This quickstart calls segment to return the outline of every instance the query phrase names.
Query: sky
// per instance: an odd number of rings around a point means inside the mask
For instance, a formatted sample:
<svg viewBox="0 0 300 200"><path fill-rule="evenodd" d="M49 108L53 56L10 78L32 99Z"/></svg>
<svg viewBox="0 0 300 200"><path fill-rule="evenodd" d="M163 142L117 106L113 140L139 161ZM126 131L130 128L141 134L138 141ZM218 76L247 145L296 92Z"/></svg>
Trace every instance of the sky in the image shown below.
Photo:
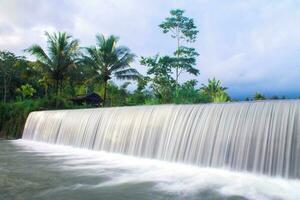
<svg viewBox="0 0 300 200"><path fill-rule="evenodd" d="M35 43L45 46L47 41L43 32L65 31L69 33L75 38L79 39L81 46L90 46L95 44L95 36L98 32L106 35L113 34L120 37L119 43L128 47L138 56L134 65L142 74L146 72L146 68L139 64L139 56L152 56L158 53L161 55L170 54L175 50L176 43L169 35L163 34L158 25L168 16L171 9L179 8L185 10L185 15L193 19L199 30L197 41L192 45L200 54L196 64L201 73L197 78L184 73L180 78L182 82L189 79L197 79L199 84L206 83L207 79L215 77L221 80L223 85L229 88L228 92L234 98L240 99L253 96L256 91L268 96L283 95L291 98L300 96L300 0L174 0L52 0L0 0L0 49L11 51L19 55L27 55L22 51Z"/></svg>

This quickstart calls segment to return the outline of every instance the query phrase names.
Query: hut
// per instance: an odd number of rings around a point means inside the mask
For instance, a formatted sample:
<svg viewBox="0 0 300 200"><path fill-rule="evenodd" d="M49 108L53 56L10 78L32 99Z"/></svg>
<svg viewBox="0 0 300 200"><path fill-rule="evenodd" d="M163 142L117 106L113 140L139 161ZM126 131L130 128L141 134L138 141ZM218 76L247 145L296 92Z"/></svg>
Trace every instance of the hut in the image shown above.
<svg viewBox="0 0 300 200"><path fill-rule="evenodd" d="M99 94L92 92L94 93L85 94L87 95L82 95L72 98L71 99L71 100L74 104L81 105L85 104L93 106L98 107L103 104L103 100L100 95L97 95Z"/></svg>

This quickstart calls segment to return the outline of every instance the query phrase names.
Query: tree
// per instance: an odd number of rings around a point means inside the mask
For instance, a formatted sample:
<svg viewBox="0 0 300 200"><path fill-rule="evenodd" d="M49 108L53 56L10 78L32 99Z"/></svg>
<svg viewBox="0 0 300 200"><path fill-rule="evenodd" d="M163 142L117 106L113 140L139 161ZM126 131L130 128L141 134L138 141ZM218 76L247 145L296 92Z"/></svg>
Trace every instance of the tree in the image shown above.
<svg viewBox="0 0 300 200"><path fill-rule="evenodd" d="M230 101L230 98L226 92L222 90L218 90L216 94L213 98L213 102L217 103L226 102Z"/></svg>
<svg viewBox="0 0 300 200"><path fill-rule="evenodd" d="M3 102L5 103L7 99L7 95L9 86L12 78L12 74L14 73L14 69L13 65L15 65L17 58L13 53L5 51L1 51L0 54L0 73L3 85L2 96L3 94Z"/></svg>
<svg viewBox="0 0 300 200"><path fill-rule="evenodd" d="M178 95L175 96L173 101L176 103L205 103L210 102L210 98L208 95L201 93L200 94L198 89L196 89L197 81L195 80L190 80L188 81L187 81L180 86L179 85L178 91Z"/></svg>
<svg viewBox="0 0 300 200"><path fill-rule="evenodd" d="M165 56L161 57L157 55L153 57L142 57L141 62L141 64L146 66L147 68L148 66L147 74L150 76L151 86L153 90L156 97L161 100L162 103L170 103L172 99L174 90L176 86L175 80L172 78L171 74L173 58L168 56Z"/></svg>
<svg viewBox="0 0 300 200"><path fill-rule="evenodd" d="M135 91L138 92L143 92L141 91L145 90L146 86L147 86L149 81L150 81L150 77L146 76L140 76L140 77L137 81L137 87Z"/></svg>
<svg viewBox="0 0 300 200"><path fill-rule="evenodd" d="M130 65L134 60L135 55L131 52L129 48L122 46L117 46L118 38L115 36L111 35L106 38L102 35L97 35L96 37L97 41L97 45L85 49L86 53L82 58L82 62L89 66L93 67L98 74L101 78L104 84L104 88L103 97L104 102L103 105L105 105L107 94L107 85L109 80L113 77L117 79L124 80L137 80L140 76L137 70L131 67Z"/></svg>
<svg viewBox="0 0 300 200"><path fill-rule="evenodd" d="M75 68L77 60L79 53L78 49L79 47L79 41L72 38L72 36L64 32L53 33L52 35L47 32L45 34L47 37L47 52L40 46L36 44L31 46L30 48L26 49L26 51L35 56L40 66L43 70L45 76L47 76L46 80L50 78L54 83L55 87L56 95L59 95L63 86L63 82L68 76L70 72Z"/></svg>
<svg viewBox="0 0 300 200"><path fill-rule="evenodd" d="M257 92L256 94L255 92L254 99L255 100L264 100L267 98L262 94Z"/></svg>
<svg viewBox="0 0 300 200"><path fill-rule="evenodd" d="M201 92L210 96L213 102L225 102L230 100L228 94L224 91L228 89L226 87L222 87L220 80L216 80L214 77L211 81L211 79L208 79L208 83L207 85L203 84L202 83L202 87L200 89Z"/></svg>
<svg viewBox="0 0 300 200"><path fill-rule="evenodd" d="M1 90L0 92L1 98L4 103L8 100L15 98L16 87L17 88L19 87L27 81L29 81L30 77L31 69L28 64L28 60L27 62L24 57L20 57L10 52L6 51L0 51L0 82L1 82L0 86Z"/></svg>
<svg viewBox="0 0 300 200"><path fill-rule="evenodd" d="M171 33L172 38L176 39L177 48L174 53L175 57L173 63L175 67L175 77L176 85L178 85L178 81L180 74L184 71L194 75L199 75L199 70L194 67L196 64L196 57L199 55L194 48L187 47L182 45L182 42L192 43L196 41L196 39L198 32L197 28L194 23L193 19L183 16L184 11L179 9L169 11L171 16L166 18L159 26L163 31L163 33Z"/></svg>

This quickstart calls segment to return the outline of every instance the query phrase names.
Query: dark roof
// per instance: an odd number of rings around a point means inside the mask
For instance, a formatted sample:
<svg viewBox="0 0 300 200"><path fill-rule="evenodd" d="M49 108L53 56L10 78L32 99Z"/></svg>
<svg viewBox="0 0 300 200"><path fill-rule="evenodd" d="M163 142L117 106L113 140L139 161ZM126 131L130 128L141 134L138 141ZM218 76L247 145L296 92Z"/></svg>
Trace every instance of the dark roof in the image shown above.
<svg viewBox="0 0 300 200"><path fill-rule="evenodd" d="M70 99L75 103L77 104L81 104L80 105L84 103L92 105L96 105L99 106L103 101L103 100L100 95L99 95L96 93L91 93L84 95L80 95L76 97Z"/></svg>

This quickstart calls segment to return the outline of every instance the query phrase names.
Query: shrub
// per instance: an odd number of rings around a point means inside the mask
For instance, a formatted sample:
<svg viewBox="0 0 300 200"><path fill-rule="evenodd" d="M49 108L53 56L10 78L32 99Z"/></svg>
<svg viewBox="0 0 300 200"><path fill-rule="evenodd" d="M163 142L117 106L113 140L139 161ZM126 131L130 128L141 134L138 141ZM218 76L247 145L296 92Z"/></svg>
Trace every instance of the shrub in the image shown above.
<svg viewBox="0 0 300 200"><path fill-rule="evenodd" d="M79 106L74 105L72 102L60 97L54 97L56 98L46 99L24 100L24 101L5 103L0 103L0 137L11 139L14 138L21 138L24 125L26 121L28 114L33 111L53 109L62 109L83 108L88 107L87 105Z"/></svg>

